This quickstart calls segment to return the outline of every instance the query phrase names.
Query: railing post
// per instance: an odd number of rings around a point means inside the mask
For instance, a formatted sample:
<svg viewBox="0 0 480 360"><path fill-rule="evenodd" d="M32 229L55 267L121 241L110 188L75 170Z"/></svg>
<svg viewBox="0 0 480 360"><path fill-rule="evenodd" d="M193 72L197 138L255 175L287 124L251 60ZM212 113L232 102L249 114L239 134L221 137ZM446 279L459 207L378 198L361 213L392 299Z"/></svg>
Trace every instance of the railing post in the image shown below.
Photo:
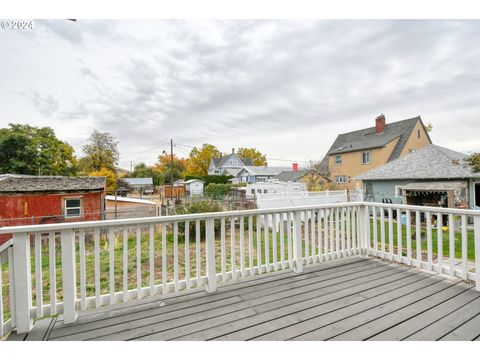
<svg viewBox="0 0 480 360"><path fill-rule="evenodd" d="M475 271L476 291L480 291L480 216L475 216L474 219L474 236L475 258Z"/></svg>
<svg viewBox="0 0 480 360"><path fill-rule="evenodd" d="M301 211L295 211L294 216L294 230L293 249L293 253L294 261L295 265L294 272L299 273L303 272L302 246L301 225Z"/></svg>
<svg viewBox="0 0 480 360"><path fill-rule="evenodd" d="M208 293L212 293L216 291L216 274L215 251L215 242L214 223L214 219L206 219L206 259L207 281L207 285L206 290Z"/></svg>
<svg viewBox="0 0 480 360"><path fill-rule="evenodd" d="M359 215L360 235L361 257L368 257L369 247L368 232L369 220L368 207L365 205L360 205L359 208Z"/></svg>
<svg viewBox="0 0 480 360"><path fill-rule="evenodd" d="M13 258L15 302L12 306L15 312L16 326L17 333L27 333L33 328L33 323L31 315L32 303L32 292L30 246L29 235L28 233L15 233L13 236Z"/></svg>
<svg viewBox="0 0 480 360"><path fill-rule="evenodd" d="M75 304L76 302L76 268L75 263L76 259L75 254L75 233L73 229L61 230L61 246L62 268L63 293L64 311L64 323L66 324L75 322L77 318L77 313Z"/></svg>

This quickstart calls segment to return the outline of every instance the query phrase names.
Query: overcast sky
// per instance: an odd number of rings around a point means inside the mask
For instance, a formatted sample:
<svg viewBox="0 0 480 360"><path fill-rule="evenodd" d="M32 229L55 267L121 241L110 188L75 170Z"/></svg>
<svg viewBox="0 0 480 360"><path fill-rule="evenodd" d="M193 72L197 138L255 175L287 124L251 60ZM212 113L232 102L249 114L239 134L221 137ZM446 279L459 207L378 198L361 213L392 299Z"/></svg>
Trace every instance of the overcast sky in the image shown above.
<svg viewBox="0 0 480 360"><path fill-rule="evenodd" d="M122 167L130 168L130 161L153 164L160 151L169 149L165 144L171 137L179 144L174 151L180 156L187 156L190 146L212 143L226 153L233 147L255 147L266 154L271 165L290 166L289 162L272 159L305 161L321 159L338 134L374 125L375 116L384 112L388 123L420 115L425 123L433 123L431 137L434 143L463 152L480 151L480 21L365 21L305 21L255 21L251 20L233 21L72 21L35 21L33 30L0 30L0 128L12 123L26 123L36 126L51 126L62 140L69 142L80 157L82 147L92 130L108 131L119 140Z"/></svg>

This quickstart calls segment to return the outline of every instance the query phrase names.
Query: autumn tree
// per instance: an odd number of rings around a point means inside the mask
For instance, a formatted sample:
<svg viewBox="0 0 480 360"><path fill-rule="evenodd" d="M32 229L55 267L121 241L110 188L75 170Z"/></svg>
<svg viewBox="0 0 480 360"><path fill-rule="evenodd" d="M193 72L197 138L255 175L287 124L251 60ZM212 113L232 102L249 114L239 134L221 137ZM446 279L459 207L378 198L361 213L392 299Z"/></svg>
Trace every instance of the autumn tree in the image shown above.
<svg viewBox="0 0 480 360"><path fill-rule="evenodd" d="M109 132L101 132L94 130L87 141L87 143L82 149L85 156L79 160L79 166L80 170L86 173L108 169L115 173L115 168L119 160L118 142Z"/></svg>
<svg viewBox="0 0 480 360"><path fill-rule="evenodd" d="M75 175L76 171L76 161L73 148L67 143L60 140L55 135L54 130L48 127L39 128L20 124L9 124L9 128L0 129L0 173L11 173L33 175Z"/></svg>
<svg viewBox="0 0 480 360"><path fill-rule="evenodd" d="M473 154L466 158L465 160L468 165L472 170L475 173L480 173L480 153L473 153Z"/></svg>
<svg viewBox="0 0 480 360"><path fill-rule="evenodd" d="M239 148L237 152L237 155L242 159L250 159L252 162L254 166L262 166L266 163L267 159L265 154L263 154L259 151L254 148Z"/></svg>
<svg viewBox="0 0 480 360"><path fill-rule="evenodd" d="M158 159L158 161L153 168L162 175L163 179L163 183L171 182L170 181L172 174L174 179L179 179L183 177L186 171L189 164L189 159L180 158L173 154L173 167L172 164L172 157L167 154L161 154Z"/></svg>
<svg viewBox="0 0 480 360"><path fill-rule="evenodd" d="M117 180L115 172L111 170L106 168L99 169L101 170L91 172L87 175L97 177L105 177L106 179L106 187L107 193L112 194L114 194L117 188Z"/></svg>
<svg viewBox="0 0 480 360"><path fill-rule="evenodd" d="M212 159L221 157L221 153L214 145L208 144L203 144L201 148L194 147L190 153L189 160L186 171L188 175L198 176L202 176L207 175L209 165Z"/></svg>

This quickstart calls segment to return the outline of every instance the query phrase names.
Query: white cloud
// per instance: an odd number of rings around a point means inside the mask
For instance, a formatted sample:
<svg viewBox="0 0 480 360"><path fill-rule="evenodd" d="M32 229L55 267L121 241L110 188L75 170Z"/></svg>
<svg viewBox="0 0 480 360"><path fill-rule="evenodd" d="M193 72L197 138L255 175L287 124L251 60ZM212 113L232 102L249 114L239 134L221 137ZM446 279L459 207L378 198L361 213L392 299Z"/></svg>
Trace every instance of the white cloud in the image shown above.
<svg viewBox="0 0 480 360"><path fill-rule="evenodd" d="M433 138L436 143L463 151L480 150L476 128L479 109L480 49L477 44L480 31L480 21L370 21L364 20L298 21L83 21L72 22L57 20L37 23L33 33L1 32L0 39L6 50L0 60L0 75L7 80L0 85L0 96L7 105L0 107L0 126L6 126L8 122L28 122L34 125L50 125L79 151L89 132L95 129L109 131L119 140L123 166L127 166L131 160L153 162L161 150L131 155L164 142L172 137L180 143L198 145L209 141L226 152L233 147L254 146L273 158L299 159L320 159L339 133L373 125L373 119L380 113L385 113L389 122L420 115L434 126Z"/></svg>

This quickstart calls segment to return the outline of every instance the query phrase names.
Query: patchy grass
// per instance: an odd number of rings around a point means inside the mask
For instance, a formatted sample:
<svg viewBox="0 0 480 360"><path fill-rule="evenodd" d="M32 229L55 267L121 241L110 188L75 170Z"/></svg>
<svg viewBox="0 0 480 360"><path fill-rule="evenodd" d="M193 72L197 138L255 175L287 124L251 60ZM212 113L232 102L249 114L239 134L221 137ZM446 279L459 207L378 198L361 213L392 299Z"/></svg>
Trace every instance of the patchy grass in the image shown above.
<svg viewBox="0 0 480 360"><path fill-rule="evenodd" d="M150 286L150 241L148 228L144 228L138 241L134 231L129 232L127 248L128 289L137 289L137 268L141 269L141 287ZM194 228L190 228L190 238L187 246L182 232L184 228L180 228L178 239L178 276L181 281L186 275L186 254L189 254L188 268L190 269L190 278L197 277L196 252L196 234ZM265 265L267 253L265 247L265 229L260 232L261 251L260 257L257 253L257 235L255 223L252 229L253 260L250 264L248 229L248 223L244 222L244 269L258 266L258 257ZM106 233L102 233L99 241L100 277L100 294L108 294L110 286L109 241ZM87 234L85 244L85 262L86 296L95 296L95 270L94 243L92 234ZM114 251L114 279L115 291L123 291L123 257L124 249L122 228L115 232ZM44 239L42 243L42 287L44 304L50 303L50 258L48 240ZM162 284L162 244L161 227L154 226L154 257L153 266L155 285ZM276 232L275 239L270 228L268 234L269 247L268 251L269 261L274 262L273 242L276 244L276 260L281 261L281 243L284 243L284 260L288 258L287 231L284 232L284 238L280 239L280 231ZM174 281L174 240L172 228L168 227L166 234L166 247L165 245L167 281ZM56 302L63 301L61 262L61 249L58 237L55 243ZM8 265L3 263L2 267L4 320L10 317ZM225 231L225 250L226 265L224 271L232 271L232 233L227 220ZM236 271L240 271L241 254L240 249L240 231L238 221L234 231L235 254L234 259ZM222 252L219 226L215 232L216 267L217 273L222 273ZM206 276L205 233L203 226L200 233L200 274ZM32 245L31 251L32 285L32 295L33 305L36 305L35 249ZM468 259L474 259L474 235L472 230L467 231L468 244ZM76 260L78 297L80 295L80 267L79 244L77 239ZM461 258L461 232L455 231L455 258ZM421 242L422 256L426 258L427 243L425 226L421 226ZM449 232L442 231L443 241L443 255L449 255ZM411 241L412 255L416 257L416 226L411 226ZM438 250L437 228L432 228L432 250L435 256ZM406 225L402 225L402 253L406 255L407 244ZM392 224L394 248L396 254L398 248L397 221ZM389 223L385 220L385 248L389 251ZM381 250L380 233L381 225L378 217L377 226L378 249ZM308 226L309 240L309 255L312 251L311 236L311 222ZM370 223L371 243L373 247L373 219ZM140 261L137 265L137 240L140 246ZM302 238L305 239L305 227L302 225ZM316 239L318 232L317 223L314 227ZM305 240L302 253L305 257ZM318 238L316 244L318 254Z"/></svg>

